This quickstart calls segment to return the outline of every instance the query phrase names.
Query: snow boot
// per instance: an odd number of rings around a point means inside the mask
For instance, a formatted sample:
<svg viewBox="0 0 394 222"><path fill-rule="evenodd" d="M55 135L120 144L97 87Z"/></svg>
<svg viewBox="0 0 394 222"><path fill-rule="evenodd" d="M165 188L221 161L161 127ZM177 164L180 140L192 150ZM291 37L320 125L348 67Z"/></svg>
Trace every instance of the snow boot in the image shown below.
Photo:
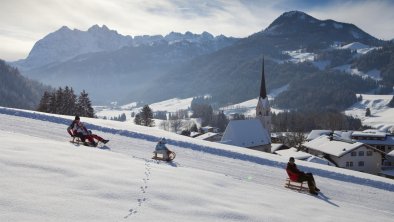
<svg viewBox="0 0 394 222"><path fill-rule="evenodd" d="M105 140L105 139L101 141L105 144L109 142L109 140Z"/></svg>

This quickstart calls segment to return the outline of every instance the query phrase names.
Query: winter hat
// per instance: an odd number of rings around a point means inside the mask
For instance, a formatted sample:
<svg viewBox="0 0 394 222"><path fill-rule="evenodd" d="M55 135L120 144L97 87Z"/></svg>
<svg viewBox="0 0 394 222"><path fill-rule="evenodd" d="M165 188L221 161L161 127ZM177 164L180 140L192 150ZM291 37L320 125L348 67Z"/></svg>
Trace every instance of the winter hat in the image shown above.
<svg viewBox="0 0 394 222"><path fill-rule="evenodd" d="M80 118L77 114L75 117L75 120L80 120Z"/></svg>

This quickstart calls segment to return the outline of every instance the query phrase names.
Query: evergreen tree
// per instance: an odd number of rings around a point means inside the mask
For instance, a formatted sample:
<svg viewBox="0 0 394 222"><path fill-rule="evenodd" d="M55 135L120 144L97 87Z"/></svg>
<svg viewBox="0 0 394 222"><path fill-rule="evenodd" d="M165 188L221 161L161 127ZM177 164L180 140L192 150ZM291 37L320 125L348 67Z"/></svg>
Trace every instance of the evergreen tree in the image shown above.
<svg viewBox="0 0 394 222"><path fill-rule="evenodd" d="M76 104L77 97L76 96L74 93L73 89L66 86L63 93L63 99L62 106L63 114L68 115L73 115L75 114Z"/></svg>
<svg viewBox="0 0 394 222"><path fill-rule="evenodd" d="M49 113L50 111L50 98L51 94L49 92L45 91L43 96L42 97L38 106L37 111Z"/></svg>
<svg viewBox="0 0 394 222"><path fill-rule="evenodd" d="M141 118L141 125L145 126L149 126L150 127L154 126L153 113L151 109L148 105L145 105L139 114Z"/></svg>
<svg viewBox="0 0 394 222"><path fill-rule="evenodd" d="M391 100L388 104L388 107L394 108L394 95Z"/></svg>
<svg viewBox="0 0 394 222"><path fill-rule="evenodd" d="M126 117L125 113L122 113L119 117L119 121L123 121L122 122L126 121Z"/></svg>
<svg viewBox="0 0 394 222"><path fill-rule="evenodd" d="M89 117L94 117L94 110L91 105L91 102L88 96L88 93L85 92L85 90L83 90L78 98L78 101L76 106L77 108L76 110L78 115L82 116Z"/></svg>
<svg viewBox="0 0 394 222"><path fill-rule="evenodd" d="M198 129L196 124L194 122L190 129L191 132L198 132Z"/></svg>
<svg viewBox="0 0 394 222"><path fill-rule="evenodd" d="M137 125L142 125L142 120L140 114L136 114L134 119L134 123Z"/></svg>
<svg viewBox="0 0 394 222"><path fill-rule="evenodd" d="M49 101L49 113L53 113L56 114L57 112L56 103L57 105L56 98L56 92L54 92L50 94Z"/></svg>
<svg viewBox="0 0 394 222"><path fill-rule="evenodd" d="M366 108L366 112L365 116L368 117L372 116L371 115L371 113L370 108Z"/></svg>
<svg viewBox="0 0 394 222"><path fill-rule="evenodd" d="M221 132L225 132L224 131L226 128L229 121L223 111L221 111L216 115L214 117L214 121L213 126L217 127Z"/></svg>
<svg viewBox="0 0 394 222"><path fill-rule="evenodd" d="M60 114L65 114L63 109L64 95L63 90L60 86L56 92L55 91L55 96L54 103L55 101L53 113Z"/></svg>

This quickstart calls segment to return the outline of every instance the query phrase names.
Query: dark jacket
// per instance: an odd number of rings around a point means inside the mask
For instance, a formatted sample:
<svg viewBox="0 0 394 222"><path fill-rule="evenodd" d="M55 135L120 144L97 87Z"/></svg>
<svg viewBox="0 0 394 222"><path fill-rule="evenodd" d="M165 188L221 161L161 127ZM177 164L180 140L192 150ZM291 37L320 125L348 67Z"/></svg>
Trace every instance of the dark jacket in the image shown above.
<svg viewBox="0 0 394 222"><path fill-rule="evenodd" d="M296 164L294 164L288 163L287 166L286 171L290 179L290 180L294 181L298 181L299 178L301 174L303 174L305 173L301 171L297 168Z"/></svg>

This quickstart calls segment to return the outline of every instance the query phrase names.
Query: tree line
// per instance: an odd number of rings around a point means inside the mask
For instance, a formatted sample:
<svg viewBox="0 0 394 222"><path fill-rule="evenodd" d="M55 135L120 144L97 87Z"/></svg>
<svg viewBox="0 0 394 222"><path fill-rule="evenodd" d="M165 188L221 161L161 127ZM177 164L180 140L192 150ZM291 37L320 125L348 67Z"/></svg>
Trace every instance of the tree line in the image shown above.
<svg viewBox="0 0 394 222"><path fill-rule="evenodd" d="M360 119L345 115L337 111L333 110L322 110L318 111L287 111L276 114L274 112L272 115L272 132L301 132L303 133L318 129L339 130L358 130L362 129L362 124Z"/></svg>
<svg viewBox="0 0 394 222"><path fill-rule="evenodd" d="M66 86L64 89L61 87L54 91L45 91L42 97L36 110L42 112L58 114L65 115L77 115L87 117L94 117L94 110L92 107L91 102L88 95L84 90L80 93L78 97L74 92L73 88Z"/></svg>

